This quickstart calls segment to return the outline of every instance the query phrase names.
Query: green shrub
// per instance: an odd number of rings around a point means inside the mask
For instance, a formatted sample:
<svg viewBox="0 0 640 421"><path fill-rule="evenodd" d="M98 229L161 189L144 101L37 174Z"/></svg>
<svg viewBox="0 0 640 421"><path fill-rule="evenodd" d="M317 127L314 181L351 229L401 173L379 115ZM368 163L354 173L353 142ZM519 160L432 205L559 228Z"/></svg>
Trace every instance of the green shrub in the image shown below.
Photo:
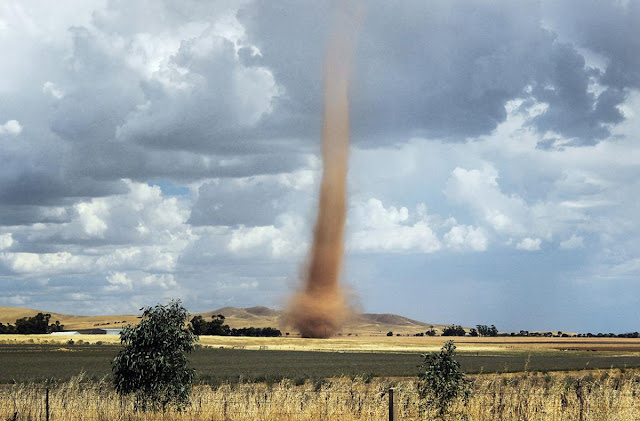
<svg viewBox="0 0 640 421"><path fill-rule="evenodd" d="M421 403L428 409L437 410L438 415L441 419L445 418L449 410L450 405L456 400L461 397L465 399L470 398L471 390L469 383L465 378L465 374L460 369L460 364L454 359L456 347L452 341L447 341L444 345L439 353L425 354L422 356L424 360L420 367L417 386Z"/></svg>
<svg viewBox="0 0 640 421"><path fill-rule="evenodd" d="M167 306L143 307L142 321L136 326L126 326L120 334L121 342L126 347L113 359L112 367L116 392L122 395L134 393L136 400L136 409L147 410L165 409L166 405L173 405L180 410L188 405L195 371L188 368L186 353L193 351L197 336L185 327L189 315L179 301L171 301Z"/></svg>

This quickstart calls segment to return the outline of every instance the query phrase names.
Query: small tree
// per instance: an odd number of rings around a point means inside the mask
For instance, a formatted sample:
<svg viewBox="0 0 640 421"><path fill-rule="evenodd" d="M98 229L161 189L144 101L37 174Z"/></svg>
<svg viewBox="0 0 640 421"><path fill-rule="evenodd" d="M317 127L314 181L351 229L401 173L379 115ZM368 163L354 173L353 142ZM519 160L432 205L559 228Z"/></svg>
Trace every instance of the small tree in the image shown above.
<svg viewBox="0 0 640 421"><path fill-rule="evenodd" d="M471 390L468 382L465 378L465 374L460 369L460 365L454 358L456 348L453 341L447 341L442 348L439 354L434 353L423 355L424 360L420 367L418 378L418 390L420 399L423 405L430 409L436 409L440 418L444 419L449 410L450 404L460 397L466 399L470 396Z"/></svg>
<svg viewBox="0 0 640 421"><path fill-rule="evenodd" d="M219 315L212 316L212 322L211 320L208 334L212 335L227 336L230 334L230 330L229 326L224 324L225 318L222 314L217 314Z"/></svg>
<svg viewBox="0 0 640 421"><path fill-rule="evenodd" d="M480 336L497 336L498 332L498 330L495 325L492 324L491 326L485 325L477 325L477 332L478 332Z"/></svg>
<svg viewBox="0 0 640 421"><path fill-rule="evenodd" d="M179 300L172 300L167 306L158 305L141 309L143 312L142 319L137 326L126 326L121 333L121 343L125 346L115 358L112 364L115 388L120 395L135 393L136 401L136 408L144 411L148 409L154 410L163 409L168 405L175 405L179 410L188 405L195 370L188 368L186 353L193 351L198 337L184 326L188 318L188 313Z"/></svg>
<svg viewBox="0 0 640 421"><path fill-rule="evenodd" d="M206 322L202 316L198 315L192 318L190 324L190 328L194 334L199 336L207 334L208 323Z"/></svg>
<svg viewBox="0 0 640 421"><path fill-rule="evenodd" d="M50 324L49 327L48 331L51 332L62 332L64 329L64 325L60 324L61 323L57 320L56 319L55 324Z"/></svg>

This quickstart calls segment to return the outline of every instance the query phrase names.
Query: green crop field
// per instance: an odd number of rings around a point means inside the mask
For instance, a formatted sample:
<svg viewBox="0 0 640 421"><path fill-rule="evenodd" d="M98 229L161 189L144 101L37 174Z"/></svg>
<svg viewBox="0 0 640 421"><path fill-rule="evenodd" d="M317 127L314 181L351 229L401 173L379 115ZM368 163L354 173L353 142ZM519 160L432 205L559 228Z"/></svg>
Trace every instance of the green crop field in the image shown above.
<svg viewBox="0 0 640 421"><path fill-rule="evenodd" d="M416 376L421 359L419 353L356 353L223 349L210 348L199 348L189 356L191 366L197 370L198 381L204 383L217 383L223 381L262 381L277 380L284 377L293 379L305 377L320 378L347 376L374 376L399 377ZM110 363L120 348L113 345L81 345L65 346L46 344L0 344L0 383L25 382L40 382L49 379L63 381L84 372L88 379L99 379L110 375ZM460 352L457 357L466 373L488 373L501 372L574 370L604 368L640 368L640 357L588 352L570 352L548 352L514 353L500 355L478 352Z"/></svg>

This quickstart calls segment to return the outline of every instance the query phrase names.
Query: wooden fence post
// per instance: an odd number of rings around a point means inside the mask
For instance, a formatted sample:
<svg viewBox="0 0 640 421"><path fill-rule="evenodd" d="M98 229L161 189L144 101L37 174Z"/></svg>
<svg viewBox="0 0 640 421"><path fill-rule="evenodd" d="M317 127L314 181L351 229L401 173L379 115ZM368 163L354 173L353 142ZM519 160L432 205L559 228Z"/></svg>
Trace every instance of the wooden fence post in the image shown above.
<svg viewBox="0 0 640 421"><path fill-rule="evenodd" d="M46 421L49 421L50 419L50 410L49 397L49 393L50 391L48 386L46 389L45 405L46 413Z"/></svg>
<svg viewBox="0 0 640 421"><path fill-rule="evenodd" d="M394 399L394 393L395 389L394 388L390 388L388 392L389 400L389 408L388 415L389 413L388 420L391 421L397 421L397 412L396 403Z"/></svg>

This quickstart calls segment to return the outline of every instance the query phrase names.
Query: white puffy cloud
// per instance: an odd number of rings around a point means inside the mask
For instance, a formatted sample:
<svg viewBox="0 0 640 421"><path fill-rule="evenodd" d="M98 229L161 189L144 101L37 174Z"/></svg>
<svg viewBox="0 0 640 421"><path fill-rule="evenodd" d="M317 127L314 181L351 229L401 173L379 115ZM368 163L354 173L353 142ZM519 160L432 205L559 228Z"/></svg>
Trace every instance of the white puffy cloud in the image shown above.
<svg viewBox="0 0 640 421"><path fill-rule="evenodd" d="M0 251L5 250L11 247L14 243L13 237L11 233L3 233L5 234L0 234Z"/></svg>
<svg viewBox="0 0 640 421"><path fill-rule="evenodd" d="M81 273L90 268L91 259L85 256L78 256L68 252L44 253L22 252L4 252L0 254L0 261L13 273L19 275L42 275L68 273Z"/></svg>
<svg viewBox="0 0 640 421"><path fill-rule="evenodd" d="M589 212L592 207L607 205L584 191L589 188L583 183L577 188L561 193L560 189L552 191L557 196L539 196L532 200L527 201L517 193L506 194L502 189L497 168L485 161L480 169L466 169L458 167L453 170L444 190L446 197L454 203L467 206L480 223L486 226L505 238L541 237L550 242L555 235L560 235L577 226L585 225L589 218ZM567 188L570 184L566 182L566 178L561 173L557 183ZM572 173L569 168L564 174Z"/></svg>
<svg viewBox="0 0 640 421"><path fill-rule="evenodd" d="M104 286L104 291L130 291L142 289L157 288L164 290L169 290L178 286L173 274L148 274L138 271L132 272L117 272L109 273L106 277L108 285Z"/></svg>
<svg viewBox="0 0 640 421"><path fill-rule="evenodd" d="M446 246L455 250L462 250L485 251L488 246L488 241L487 234L483 228L463 225L455 225L444 235L443 239Z"/></svg>
<svg viewBox="0 0 640 421"><path fill-rule="evenodd" d="M348 250L355 252L392 252L431 253L441 249L441 244L437 236L429 225L425 205L419 206L412 216L406 207L397 208L393 206L385 207L379 199L371 198L365 201L356 202L350 209L352 217L349 221L349 233L347 245Z"/></svg>
<svg viewBox="0 0 640 421"><path fill-rule="evenodd" d="M122 272L115 272L107 275L106 279L109 285L105 287L105 290L112 291L117 291L122 289L129 290L133 290L133 281L127 277L127 274Z"/></svg>
<svg viewBox="0 0 640 421"><path fill-rule="evenodd" d="M540 250L541 246L541 239L539 238L532 238L526 237L516 244L516 248L520 250L533 251L535 251Z"/></svg>
<svg viewBox="0 0 640 421"><path fill-rule="evenodd" d="M165 243L172 241L180 242L182 237L188 237L190 233L185 223L189 215L189 209L175 197L163 197L160 187L124 180L128 192L124 194L92 199L85 202L80 202L74 205L77 216L68 223L51 226L52 235L59 236L68 240L95 240L104 243L120 244L124 241L136 243L152 244Z"/></svg>
<svg viewBox="0 0 640 421"><path fill-rule="evenodd" d="M142 280L142 285L149 286L158 287L162 289L166 290L177 287L177 282L176 282L173 274L151 274L143 277Z"/></svg>
<svg viewBox="0 0 640 421"><path fill-rule="evenodd" d="M445 192L451 200L471 206L487 224L500 233L513 235L526 233L527 206L523 199L515 195L506 195L501 191L497 181L499 172L492 166L486 163L482 169L467 170L459 167L454 169L447 184Z"/></svg>
<svg viewBox="0 0 640 421"><path fill-rule="evenodd" d="M16 120L10 120L3 124L0 124L0 135L6 135L4 134L13 135L17 135L21 133L23 128L22 127L20 123Z"/></svg>
<svg viewBox="0 0 640 421"><path fill-rule="evenodd" d="M46 93L50 95L56 99L60 99L64 97L64 91L54 83L50 81L46 81L43 85L42 89L44 93Z"/></svg>
<svg viewBox="0 0 640 421"><path fill-rule="evenodd" d="M255 256L257 255L268 256L275 258L285 258L300 257L306 252L307 246L305 239L304 224L301 218L291 215L284 214L278 220L278 225L274 225L251 227L240 226L230 231L230 233L227 244L227 250L233 254L241 256Z"/></svg>

